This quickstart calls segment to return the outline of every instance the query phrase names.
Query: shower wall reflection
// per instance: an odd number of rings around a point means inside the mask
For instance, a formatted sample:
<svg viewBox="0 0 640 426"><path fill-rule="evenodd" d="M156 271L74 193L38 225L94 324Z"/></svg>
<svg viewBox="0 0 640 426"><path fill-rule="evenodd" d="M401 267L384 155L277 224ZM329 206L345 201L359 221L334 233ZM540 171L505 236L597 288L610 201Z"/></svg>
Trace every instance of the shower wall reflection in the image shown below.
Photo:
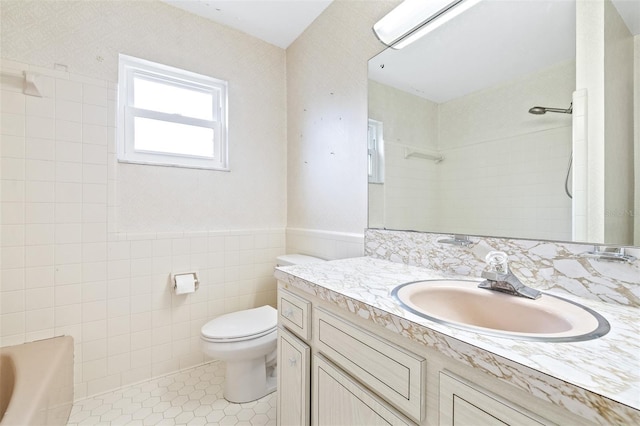
<svg viewBox="0 0 640 426"><path fill-rule="evenodd" d="M369 118L384 123L385 182L369 185L369 227L433 232L630 245L640 244L640 173L640 25L620 14L612 1L496 1L486 0L402 51L388 49L369 61ZM529 114L533 105L567 109L573 103L573 114ZM407 148L445 158L440 162L405 155Z"/></svg>
<svg viewBox="0 0 640 426"><path fill-rule="evenodd" d="M503 236L514 236L561 240L571 240L571 200L565 193L563 183L566 176L572 141L571 114L532 115L527 112L534 102L569 107L575 85L575 62L569 61L529 75L443 103L436 103L373 81L369 85L369 118L384 122L385 144L385 184L370 186L370 227L380 227ZM419 158L403 158L407 147L445 156L441 163Z"/></svg>

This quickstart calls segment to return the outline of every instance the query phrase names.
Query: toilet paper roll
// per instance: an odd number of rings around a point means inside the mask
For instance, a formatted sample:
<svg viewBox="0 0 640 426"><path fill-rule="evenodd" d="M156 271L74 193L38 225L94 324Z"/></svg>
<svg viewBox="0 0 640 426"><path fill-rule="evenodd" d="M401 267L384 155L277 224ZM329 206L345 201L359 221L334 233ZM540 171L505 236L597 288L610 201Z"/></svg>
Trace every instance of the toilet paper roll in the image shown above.
<svg viewBox="0 0 640 426"><path fill-rule="evenodd" d="M175 282L175 291L177 295L186 294L195 292L196 286L196 280L195 275L190 273L191 274L182 274L174 276Z"/></svg>

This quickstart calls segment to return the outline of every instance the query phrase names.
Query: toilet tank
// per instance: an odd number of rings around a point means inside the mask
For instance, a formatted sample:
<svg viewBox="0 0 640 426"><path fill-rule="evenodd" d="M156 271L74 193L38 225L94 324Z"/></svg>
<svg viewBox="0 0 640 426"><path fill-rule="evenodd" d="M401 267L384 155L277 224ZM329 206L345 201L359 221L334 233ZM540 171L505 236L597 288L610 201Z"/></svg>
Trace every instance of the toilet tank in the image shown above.
<svg viewBox="0 0 640 426"><path fill-rule="evenodd" d="M314 263L324 262L324 260L316 257L300 254L288 254L282 255L277 257L277 266L284 266L305 264Z"/></svg>

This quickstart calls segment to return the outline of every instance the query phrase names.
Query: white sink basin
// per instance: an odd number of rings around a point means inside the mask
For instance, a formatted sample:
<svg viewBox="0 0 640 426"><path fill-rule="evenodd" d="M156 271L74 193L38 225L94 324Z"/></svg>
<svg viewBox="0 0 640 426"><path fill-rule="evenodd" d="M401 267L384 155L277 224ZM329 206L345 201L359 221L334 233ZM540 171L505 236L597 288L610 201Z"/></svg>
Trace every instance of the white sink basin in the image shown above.
<svg viewBox="0 0 640 426"><path fill-rule="evenodd" d="M593 339L605 335L611 327L606 319L596 312L586 307L562 298L543 293L541 297L535 300L506 294L495 291L477 288L478 281L452 280L426 280L403 284L393 289L392 294L404 309L429 320L481 333L527 340L552 341L577 341Z"/></svg>

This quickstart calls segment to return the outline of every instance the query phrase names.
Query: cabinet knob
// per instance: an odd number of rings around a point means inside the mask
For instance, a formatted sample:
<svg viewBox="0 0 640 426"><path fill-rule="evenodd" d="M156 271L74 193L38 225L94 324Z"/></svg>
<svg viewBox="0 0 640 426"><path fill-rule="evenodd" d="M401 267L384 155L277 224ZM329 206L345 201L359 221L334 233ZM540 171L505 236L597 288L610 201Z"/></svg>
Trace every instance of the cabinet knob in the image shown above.
<svg viewBox="0 0 640 426"><path fill-rule="evenodd" d="M297 362L297 359L295 357L291 357L290 359L289 357L289 363L291 367L292 367L296 366Z"/></svg>
<svg viewBox="0 0 640 426"><path fill-rule="evenodd" d="M282 314L285 318L291 318L293 315L293 310L290 308L288 308L284 310Z"/></svg>

